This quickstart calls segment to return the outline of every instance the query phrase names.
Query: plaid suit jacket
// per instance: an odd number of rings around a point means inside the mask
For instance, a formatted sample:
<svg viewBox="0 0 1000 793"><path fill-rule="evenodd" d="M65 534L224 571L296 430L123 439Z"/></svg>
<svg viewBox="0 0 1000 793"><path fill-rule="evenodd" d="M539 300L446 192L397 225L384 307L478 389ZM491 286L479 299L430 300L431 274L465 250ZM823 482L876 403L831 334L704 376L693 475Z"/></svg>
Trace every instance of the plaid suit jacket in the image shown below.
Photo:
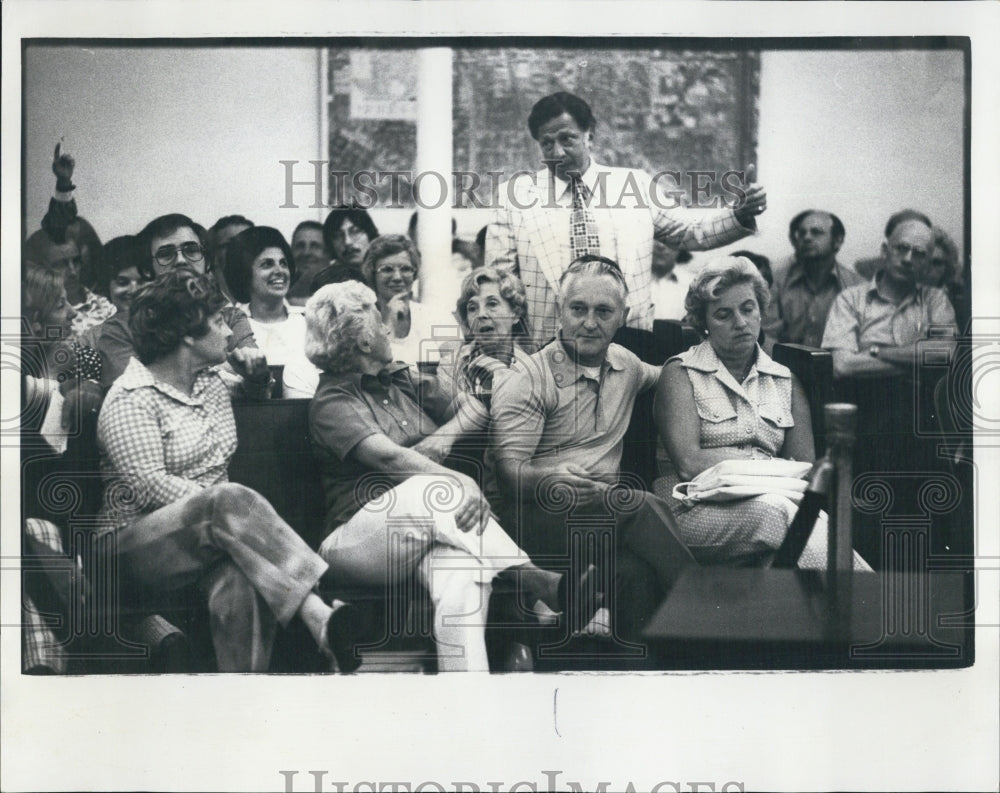
<svg viewBox="0 0 1000 793"><path fill-rule="evenodd" d="M592 194L590 206L596 220L601 243L601 254L617 261L630 289L628 326L652 330L653 315L651 262L654 236L671 247L704 250L726 245L754 232L754 228L742 227L731 209L700 211L675 207L676 199L664 194L644 171L592 164L582 178ZM536 344L542 345L554 337L558 329L556 301L559 278L571 261L569 234L572 199L568 184L546 169L535 173L522 173L500 185L486 239L485 263L517 273L524 283L527 295L529 326Z"/></svg>

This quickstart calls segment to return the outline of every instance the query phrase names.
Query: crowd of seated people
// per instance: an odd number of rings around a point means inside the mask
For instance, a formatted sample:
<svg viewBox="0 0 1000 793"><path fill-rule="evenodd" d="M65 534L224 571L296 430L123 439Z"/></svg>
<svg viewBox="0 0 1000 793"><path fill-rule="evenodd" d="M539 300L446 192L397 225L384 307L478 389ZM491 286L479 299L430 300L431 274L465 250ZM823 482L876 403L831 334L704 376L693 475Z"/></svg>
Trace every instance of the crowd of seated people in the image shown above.
<svg viewBox="0 0 1000 793"><path fill-rule="evenodd" d="M299 620L332 670L357 669L358 610L328 596L333 584L382 592L411 579L429 592L438 670L487 670L491 591L497 581L518 592L518 612L549 644L581 635L609 645L641 644L643 625L685 569L701 565L768 566L795 516L795 496L769 489L724 503L686 498L684 486L723 462L798 462L804 477L816 456L807 388L770 354L777 343L830 349L841 395L860 404L862 429L886 409L870 383L893 382L897 398L919 380L928 343L947 358L969 318L969 276L950 237L919 212L907 209L890 218L880 256L865 274L836 260L847 231L833 212L805 209L789 223L792 256L742 251L675 272L670 266L683 244L710 247L740 238L766 204L758 192L751 213L721 215L713 229L687 228L681 216L653 219L657 282L650 283L602 252L614 225L587 217L572 192L581 189L565 165L587 169L593 121L562 97L531 122L557 184L568 183L564 211L587 229L587 246L570 241L556 271L534 261L545 282L526 289L519 255L496 248L500 233L522 234L522 221L510 207L471 243L456 238L451 249L457 299L454 315L437 315L420 297L421 254L414 234L381 234L365 208L336 206L322 223L304 220L291 235L226 213L208 229L183 214L170 212L104 244L76 211L73 158L57 146L52 167L57 185L41 228L25 241L22 280L22 447L44 463L26 469L22 490L25 545L65 554L65 528L33 495L90 417L107 494L93 526L116 537L115 558L126 603L155 611L195 601L206 615L213 667L221 671L267 671L278 631ZM238 445L232 404L280 396L309 402L304 454L318 469L326 501L321 544L310 548L259 492L228 481L227 469ZM653 312L635 324L636 291L663 295L664 310L694 328L702 340L660 366L648 363L633 341ZM621 470L624 438L637 397L653 395L658 476L650 492ZM35 601L49 602L43 587L26 593L25 670L62 672L68 668ZM933 453L915 456L910 417L891 421L892 441L858 455L860 469L895 470L900 447L929 472L936 464ZM798 562L804 568L826 568L826 536L817 529ZM855 570L881 567L877 540L856 545ZM436 329L449 324L464 341L442 342Z"/></svg>

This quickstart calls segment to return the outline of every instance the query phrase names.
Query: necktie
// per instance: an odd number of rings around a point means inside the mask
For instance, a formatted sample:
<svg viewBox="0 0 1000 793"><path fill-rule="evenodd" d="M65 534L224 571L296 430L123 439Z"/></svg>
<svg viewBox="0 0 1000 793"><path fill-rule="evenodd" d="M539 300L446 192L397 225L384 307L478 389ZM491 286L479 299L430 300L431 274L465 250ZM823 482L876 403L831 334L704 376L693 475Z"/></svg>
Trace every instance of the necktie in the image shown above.
<svg viewBox="0 0 1000 793"><path fill-rule="evenodd" d="M597 230L596 220L588 205L589 190L579 177L574 177L571 182L573 194L570 241L571 261L585 254L600 255L600 243Z"/></svg>

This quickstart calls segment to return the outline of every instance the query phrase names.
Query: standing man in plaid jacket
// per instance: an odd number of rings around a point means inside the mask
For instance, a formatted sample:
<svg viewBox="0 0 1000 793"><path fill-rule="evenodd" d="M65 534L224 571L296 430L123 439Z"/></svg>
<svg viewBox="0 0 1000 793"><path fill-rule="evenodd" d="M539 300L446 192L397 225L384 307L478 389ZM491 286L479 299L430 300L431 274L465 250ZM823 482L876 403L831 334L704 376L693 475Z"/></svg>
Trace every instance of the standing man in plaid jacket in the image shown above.
<svg viewBox="0 0 1000 793"><path fill-rule="evenodd" d="M676 199L664 193L657 181L641 170L603 166L590 159L596 121L586 100L562 91L538 100L527 118L532 137L539 143L546 167L537 173L520 173L501 185L486 242L486 263L518 273L525 285L528 299L528 320L535 342L542 345L554 337L558 328L556 301L560 276L570 262L585 254L602 255L619 262L629 288L629 326L652 330L652 247L654 237L674 248L702 251L731 243L756 231L755 216L766 209L766 193L761 185L748 185L741 208L698 212L676 207Z"/></svg>

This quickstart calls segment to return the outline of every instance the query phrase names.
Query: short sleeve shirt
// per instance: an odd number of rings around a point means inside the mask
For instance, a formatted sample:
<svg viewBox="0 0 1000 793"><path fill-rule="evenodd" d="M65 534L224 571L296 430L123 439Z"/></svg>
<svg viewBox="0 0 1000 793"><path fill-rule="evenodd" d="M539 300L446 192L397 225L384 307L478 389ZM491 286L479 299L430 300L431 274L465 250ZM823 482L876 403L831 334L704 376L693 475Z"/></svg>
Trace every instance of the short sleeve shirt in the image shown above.
<svg viewBox="0 0 1000 793"><path fill-rule="evenodd" d="M447 409L447 399L414 378L406 364L392 364L377 375L323 373L309 409L310 435L314 453L318 462L326 499L327 530L331 531L348 520L370 500L396 484L396 480L357 462L350 453L360 442L373 435L383 434L399 446L410 447L438 429L438 424L432 416L442 416Z"/></svg>
<svg viewBox="0 0 1000 793"><path fill-rule="evenodd" d="M603 481L614 481L618 477L622 451L622 442L630 421L635 398L640 392L653 386L659 376L659 368L642 362L631 352L616 344L610 346L596 379L585 372L566 351L560 340L556 339L523 363L516 361L509 374L493 389L491 449L498 460L536 461L542 459L552 463L575 463L586 468Z"/></svg>
<svg viewBox="0 0 1000 793"><path fill-rule="evenodd" d="M905 346L935 334L950 336L955 334L955 314L946 294L942 289L919 285L897 305L881 294L877 277L870 282L850 288L840 294L830 310L821 345L828 350L842 349L851 352L858 352L872 345Z"/></svg>
<svg viewBox="0 0 1000 793"><path fill-rule="evenodd" d="M838 295L844 290L863 282L862 278L849 268L835 262L832 270L826 275L818 289L814 288L806 276L805 268L794 260L786 272L776 272L765 324L765 332L779 342L790 342L820 347L826 321L832 305Z"/></svg>

